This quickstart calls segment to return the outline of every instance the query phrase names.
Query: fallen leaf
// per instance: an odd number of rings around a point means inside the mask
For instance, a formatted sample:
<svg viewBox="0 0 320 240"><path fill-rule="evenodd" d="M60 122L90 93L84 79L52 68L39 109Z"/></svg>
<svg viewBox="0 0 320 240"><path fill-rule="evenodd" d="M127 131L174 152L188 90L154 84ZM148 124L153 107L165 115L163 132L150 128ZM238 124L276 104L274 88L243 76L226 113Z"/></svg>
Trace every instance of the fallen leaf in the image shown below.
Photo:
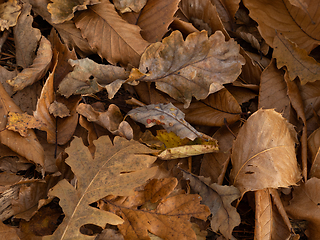
<svg viewBox="0 0 320 240"><path fill-rule="evenodd" d="M69 183L65 179L61 181L50 191L49 195L59 197L61 205L65 215L63 221L56 230L53 235L44 237L43 239L64 239L69 238L93 239L96 237L84 235L80 232L80 227L85 224L89 223L104 227L106 223L115 225L121 224L124 220L110 212L99 210L90 206L90 204L108 195L117 195L126 196L132 194L134 188L144 183L148 179L154 175L156 168L148 168L157 158L147 155L153 151L134 140L129 141L119 137L115 137L113 145L107 136L103 136L94 141L96 148L94 159L91 154L79 138L75 138L71 143L70 147L65 150L69 156L65 162L70 165L78 180L77 190Z"/></svg>
<svg viewBox="0 0 320 240"><path fill-rule="evenodd" d="M291 185L295 185L300 179L300 171L297 164L295 149L295 145L297 138L293 125L289 124L280 114L271 109L263 110L260 109L249 117L247 121L241 128L233 145L231 159L233 167L230 174L233 184L240 190L242 197L245 192L258 190L266 188L270 188L287 187Z"/></svg>
<svg viewBox="0 0 320 240"><path fill-rule="evenodd" d="M35 53L40 39L41 38L41 34L40 30L32 27L33 18L30 13L32 6L28 3L24 3L22 6L21 14L18 19L16 26L13 29L15 43L16 53L16 61L18 65L24 68L28 67L32 64L35 57Z"/></svg>
<svg viewBox="0 0 320 240"><path fill-rule="evenodd" d="M15 228L11 227L10 227L6 225L2 222L0 222L0 232L1 236L5 239L16 240L20 240L20 239L17 234L15 230Z"/></svg>
<svg viewBox="0 0 320 240"><path fill-rule="evenodd" d="M182 112L171 103L167 104L153 104L142 107L136 108L132 110L127 113L132 119L139 122L143 124L147 127L151 127L155 125L160 125L169 132L174 132L178 136L183 139L184 138L189 138L191 141L198 137L202 137L202 134L192 127L189 123L184 120L184 113Z"/></svg>
<svg viewBox="0 0 320 240"><path fill-rule="evenodd" d="M298 76L302 84L309 82L313 82L320 79L319 72L320 74L320 64L313 58L308 55L307 51L298 47L295 43L291 41L280 33L274 37L273 47L274 45L273 57L277 59L277 66L279 69L286 65L290 80L293 81Z"/></svg>
<svg viewBox="0 0 320 240"><path fill-rule="evenodd" d="M48 109L50 114L52 114L55 118L58 117L62 118L70 116L70 111L65 104L61 103L62 102L57 102L55 99L54 102L50 104L49 108Z"/></svg>
<svg viewBox="0 0 320 240"><path fill-rule="evenodd" d="M0 30L3 31L6 29L9 30L9 27L12 27L16 25L17 21L18 18L21 12L21 7L18 1L16 0L8 0L10 1L2 2L0 5Z"/></svg>
<svg viewBox="0 0 320 240"><path fill-rule="evenodd" d="M21 90L27 86L31 85L42 78L44 76L48 69L51 62L52 56L51 44L50 43L46 38L42 36L36 58L34 59L33 63L30 67L26 68L14 78L11 80L6 81L10 84L10 85L14 87L14 91L18 91Z"/></svg>
<svg viewBox="0 0 320 240"><path fill-rule="evenodd" d="M98 54L109 62L114 65L118 63L124 66L130 64L137 67L139 63L140 57L143 52L148 45L148 43L140 36L140 27L128 23L121 18L116 11L113 4L108 1L104 1L99 4L88 7L88 10L83 11L78 15L74 19L76 25L81 31L83 37L87 38L90 45L93 49L96 49Z"/></svg>
<svg viewBox="0 0 320 240"><path fill-rule="evenodd" d="M313 132L308 138L308 148L309 152L311 155L311 163L312 163L309 174L309 178L314 178L312 177L320 178L320 156L319 151L320 143L319 138L320 140L320 130L319 128Z"/></svg>
<svg viewBox="0 0 320 240"><path fill-rule="evenodd" d="M74 13L75 11L79 11L87 9L87 5L91 5L95 4L100 3L100 0L52 0L52 3L49 3L47 9L48 7L48 10L51 14L51 18L53 23L56 24L62 23L66 21L70 20L74 17Z"/></svg>
<svg viewBox="0 0 320 240"><path fill-rule="evenodd" d="M233 239L232 232L234 227L238 226L241 221L240 216L236 210L236 208L231 205L232 202L240 197L240 193L238 189L233 186L222 186L215 183L211 184L209 179L201 176L198 177L183 170L182 171L185 179L190 180L190 185L195 191L199 193L203 200L202 202L209 207L212 214L211 227L214 232L220 232L225 238L229 239Z"/></svg>
<svg viewBox="0 0 320 240"><path fill-rule="evenodd" d="M299 187L294 187L293 198L290 203L286 208L286 210L291 217L295 219L302 219L308 221L307 230L306 234L310 240L315 240L320 238L320 212L319 208L320 198L320 179L314 178L310 178L306 183L302 183Z"/></svg>
<svg viewBox="0 0 320 240"><path fill-rule="evenodd" d="M124 121L123 122L123 117L120 110L117 106L113 104L109 105L109 106L108 110L104 112L100 112L93 109L94 108L90 105L81 103L77 107L77 112L87 118L88 121L96 123L109 130L112 134L124 137L128 139L128 140L133 139L133 131L131 127L128 122Z"/></svg>
<svg viewBox="0 0 320 240"><path fill-rule="evenodd" d="M121 12L121 13L132 12L130 11L138 12L144 7L147 1L148 0L114 0L114 4L115 8Z"/></svg>
<svg viewBox="0 0 320 240"><path fill-rule="evenodd" d="M309 53L313 49L320 44L320 34L317 28L320 21L320 8L318 8L318 0L312 0L308 1L308 12L311 14L308 16L305 11L292 5L286 1L278 0L270 2L267 0L244 0L243 2L250 12L249 16L259 24L258 28L262 37L263 37L269 46L274 47L274 39L277 33L281 33L286 37L297 44L300 48L304 49Z"/></svg>
<svg viewBox="0 0 320 240"><path fill-rule="evenodd" d="M6 129L18 132L23 137L27 137L28 135L28 129L37 128L41 128L43 124L42 122L37 120L32 116L25 113L21 114L22 113L10 112L9 112L7 116L8 119Z"/></svg>

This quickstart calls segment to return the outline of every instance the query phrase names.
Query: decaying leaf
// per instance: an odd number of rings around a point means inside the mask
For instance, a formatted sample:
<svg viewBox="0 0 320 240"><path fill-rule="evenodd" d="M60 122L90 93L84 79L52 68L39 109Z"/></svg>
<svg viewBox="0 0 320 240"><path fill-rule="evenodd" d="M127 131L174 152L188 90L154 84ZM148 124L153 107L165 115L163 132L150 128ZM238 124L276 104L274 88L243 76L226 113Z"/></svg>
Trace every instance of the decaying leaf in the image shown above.
<svg viewBox="0 0 320 240"><path fill-rule="evenodd" d="M302 219L308 221L307 230L307 235L309 240L315 240L320 238L320 212L319 208L320 198L320 179L316 178L310 178L307 182L302 184L298 187L294 187L293 198L290 202L289 206L286 207L286 210L291 217L295 219Z"/></svg>
<svg viewBox="0 0 320 240"><path fill-rule="evenodd" d="M6 29L10 30L9 29L9 27L15 26L19 15L20 15L21 11L21 6L19 5L19 1L15 0L8 0L10 1L2 2L1 1L0 8L0 30L3 31Z"/></svg>
<svg viewBox="0 0 320 240"><path fill-rule="evenodd" d="M239 53L239 46L232 40L225 42L223 34L219 31L212 35L208 39L206 31L190 34L184 42L182 35L179 31L174 31L170 36L163 39L162 43L158 42L149 46L143 54L140 62L139 71L145 75L137 79L133 75L128 81L136 80L152 82L156 82L156 87L160 90L168 94L175 99L184 103L185 108L189 107L193 95L197 100L204 99L210 94L218 91L223 88L223 84L230 83L236 80L241 71L241 67L245 62L243 58Z"/></svg>
<svg viewBox="0 0 320 240"><path fill-rule="evenodd" d="M33 62L33 63L30 67L26 68L14 78L11 80L6 81L10 84L10 85L14 87L14 91L18 91L21 90L27 86L31 85L35 82L39 80L44 76L48 69L51 62L52 56L52 51L50 42L44 37L42 36L41 41L40 39L40 44L37 55Z"/></svg>
<svg viewBox="0 0 320 240"><path fill-rule="evenodd" d="M138 12L144 7L147 1L148 0L115 0L114 2L115 8L121 12L121 13L132 12L130 11Z"/></svg>
<svg viewBox="0 0 320 240"><path fill-rule="evenodd" d="M178 182L176 178L167 178L165 179L153 179L146 185L143 192L137 192L135 196L123 200L121 199L109 199L107 198L103 200L107 205L106 207L120 214L124 220L124 223L118 226L119 229L126 239L134 240L145 239L150 239L147 232L151 232L162 239L174 240L178 239L193 240L197 239L195 232L192 229L192 225L189 220L191 216L204 220L206 220L208 215L210 214L208 207L200 204L200 195L179 193L172 192Z"/></svg>
<svg viewBox="0 0 320 240"><path fill-rule="evenodd" d="M68 239L72 238L83 239L94 239L94 236L83 235L80 231L80 227L85 224L95 224L102 227L107 223L115 225L123 223L123 219L110 212L99 210L90 206L90 204L108 195L116 195L127 196L132 194L134 188L144 183L155 174L156 168L148 168L157 158L147 155L153 152L149 148L133 140L129 141L123 138L116 137L113 145L107 136L103 136L94 142L96 149L94 158L79 138L75 138L71 143L70 147L65 150L69 156L66 160L66 164L70 165L78 180L77 188L75 188L64 179L55 186L49 194L60 198L60 203L65 215L63 222L58 227L53 235L44 237L44 239Z"/></svg>
<svg viewBox="0 0 320 240"><path fill-rule="evenodd" d="M151 127L155 125L160 125L169 132L174 132L178 136L183 139L184 138L189 138L191 141L198 137L202 137L202 134L192 127L189 123L184 120L184 113L182 112L171 103L167 104L153 104L142 107L137 108L132 110L127 113L130 117L136 121L140 122L147 127Z"/></svg>
<svg viewBox="0 0 320 240"><path fill-rule="evenodd" d="M292 81L298 76L302 84L309 82L313 82L320 79L320 64L313 58L308 55L307 51L298 47L295 43L290 41L289 39L285 37L280 33L275 36L273 44L274 48L273 57L277 59L277 66L279 69L284 66L286 66L288 71L290 80Z"/></svg>
<svg viewBox="0 0 320 240"><path fill-rule="evenodd" d="M295 149L295 145L297 138L293 125L289 124L280 114L271 109L263 110L260 109L252 115L242 127L239 132L237 137L233 145L231 159L233 167L230 174L234 184L240 191L242 195L248 191L253 191L266 188L270 188L287 187L291 185L295 185L300 179L300 171L297 164Z"/></svg>
<svg viewBox="0 0 320 240"><path fill-rule="evenodd" d="M215 183L210 184L210 179L202 177L198 177L183 170L183 174L185 179L190 180L190 184L193 189L200 194L203 200L202 202L210 208L212 214L211 225L212 230L216 232L220 232L225 238L230 239L235 239L232 235L233 228L239 225L241 221L240 216L237 212L235 207L230 204L235 200L240 197L240 193L238 189L233 186L222 186Z"/></svg>

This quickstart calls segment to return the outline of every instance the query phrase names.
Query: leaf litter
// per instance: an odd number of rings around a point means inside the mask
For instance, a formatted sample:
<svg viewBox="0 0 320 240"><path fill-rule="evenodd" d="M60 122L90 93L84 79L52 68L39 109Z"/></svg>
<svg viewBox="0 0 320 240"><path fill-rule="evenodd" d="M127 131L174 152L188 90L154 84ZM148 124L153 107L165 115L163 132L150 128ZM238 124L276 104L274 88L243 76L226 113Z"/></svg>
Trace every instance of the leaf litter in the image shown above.
<svg viewBox="0 0 320 240"><path fill-rule="evenodd" d="M159 239L319 239L318 203L320 102L319 97L319 15L318 1L271 1L262 0L224 1L154 0L102 1L32 0L24 1L10 0L0 4L0 158L0 198L1 236L11 239Z"/></svg>

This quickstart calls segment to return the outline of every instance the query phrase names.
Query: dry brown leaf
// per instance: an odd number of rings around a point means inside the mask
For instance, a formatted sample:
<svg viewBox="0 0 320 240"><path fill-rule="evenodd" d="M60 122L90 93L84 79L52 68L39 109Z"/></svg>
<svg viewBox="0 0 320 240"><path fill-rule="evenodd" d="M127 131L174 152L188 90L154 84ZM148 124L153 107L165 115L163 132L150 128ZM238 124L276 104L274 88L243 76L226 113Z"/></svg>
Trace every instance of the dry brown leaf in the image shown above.
<svg viewBox="0 0 320 240"><path fill-rule="evenodd" d="M284 73L276 68L275 64L275 60L273 59L267 68L265 68L261 75L260 89L259 96L259 108L270 109L274 108L277 112L281 113L288 121L289 119L291 106L290 105L290 100L287 94L287 88L286 83L284 79Z"/></svg>
<svg viewBox="0 0 320 240"><path fill-rule="evenodd" d="M21 240L20 239L17 234L15 228L11 227L10 227L6 225L2 222L0 222L0 234L3 239L17 240Z"/></svg>
<svg viewBox="0 0 320 240"><path fill-rule="evenodd" d="M206 220L208 215L210 214L209 209L205 206L200 204L200 196L193 194L187 195L183 193L175 192L173 190L176 186L178 182L176 178L158 179L153 179L145 186L144 191L137 192L134 196L125 199L113 198L106 198L102 201L107 205L103 207L114 211L120 212L120 213L125 222L117 227L126 239L134 240L143 239L150 239L147 232L151 232L162 239L175 240L173 239L193 240L197 239L195 233L192 229L192 225L189 221L191 216L204 220Z"/></svg>
<svg viewBox="0 0 320 240"><path fill-rule="evenodd" d="M252 99L253 99L259 95L255 93L256 92L249 89L249 88L238 86L229 85L224 87L226 87L226 88L232 95L237 101L240 105L246 102L248 102Z"/></svg>
<svg viewBox="0 0 320 240"><path fill-rule="evenodd" d="M230 93L227 89L224 88L219 91L215 93L211 94L205 99L201 101L197 101L191 102L190 107L184 110L183 104L179 103L175 103L173 104L186 114L185 119L192 124L198 125L213 126L222 126L225 124L225 120L229 124L233 123L240 119L241 108L237 101Z"/></svg>
<svg viewBox="0 0 320 240"><path fill-rule="evenodd" d="M119 108L115 105L114 104L110 104L107 111L101 112L94 110L92 106L90 105L81 103L77 107L77 112L87 118L87 120L91 122L96 123L109 130L112 134L127 138L129 140L133 139L133 131L131 127L128 122L124 121L123 122L123 117L121 112Z"/></svg>
<svg viewBox="0 0 320 240"><path fill-rule="evenodd" d="M184 120L184 113L177 108L171 103L168 104L153 104L142 107L137 108L132 110L127 113L132 119L139 122L143 124L147 127L151 127L155 125L160 125L169 132L173 132L182 139L185 138L189 138L191 141L198 137L202 138L202 134L192 127L189 123Z"/></svg>
<svg viewBox="0 0 320 240"><path fill-rule="evenodd" d="M147 1L148 0L114 0L113 2L116 9L120 11L121 13L132 12L130 11L138 12L146 5Z"/></svg>
<svg viewBox="0 0 320 240"><path fill-rule="evenodd" d="M32 27L33 19L30 13L32 6L28 3L24 3L22 6L21 14L18 19L16 26L13 29L15 43L16 53L16 61L18 65L24 68L28 67L32 64L35 57L35 53L40 39L41 38L41 34L40 30Z"/></svg>
<svg viewBox="0 0 320 240"><path fill-rule="evenodd" d="M179 0L164 0L160 1L156 0L149 0L146 5L141 12L137 21L137 25L141 28L141 36L147 41L151 43L160 42L163 36L167 33L169 25L170 25L174 18L173 17L178 8Z"/></svg>
<svg viewBox="0 0 320 240"><path fill-rule="evenodd" d="M21 9L20 2L16 0L9 0L5 2L2 2L0 5L0 30L3 31L6 29L9 30L9 27L12 27L16 25L17 21L18 18L21 12Z"/></svg>
<svg viewBox="0 0 320 240"><path fill-rule="evenodd" d="M233 167L230 174L233 183L240 191L242 195L246 192L269 188L287 187L291 185L295 185L300 179L300 171L297 164L295 149L295 145L297 138L293 125L289 124L280 114L271 109L265 110L260 109L249 117L247 121L241 128L233 145L231 158Z"/></svg>
<svg viewBox="0 0 320 240"><path fill-rule="evenodd" d="M279 240L288 239L290 235L290 231L283 221L281 216L278 212L273 202L272 202L269 189L263 189L255 192L255 238L261 240L268 240L270 239L275 240Z"/></svg>
<svg viewBox="0 0 320 240"><path fill-rule="evenodd" d="M309 240L316 240L320 238L320 212L319 208L320 198L320 179L314 178L310 178L307 182L302 184L298 187L294 187L293 198L290 202L289 206L285 207L287 212L292 218L296 219L307 220L308 222L306 235L307 234Z"/></svg>
<svg viewBox="0 0 320 240"><path fill-rule="evenodd" d="M48 69L50 65L52 57L52 53L51 46L50 42L44 37L42 36L36 58L34 59L33 63L30 67L26 68L14 78L11 80L6 81L10 84L10 85L14 87L14 91L18 91L23 89L27 86L31 85L42 78L44 76Z"/></svg>
<svg viewBox="0 0 320 240"><path fill-rule="evenodd" d="M319 72L320 74L320 64L313 58L308 56L306 50L300 48L293 42L292 42L281 34L277 34L274 39L273 46L274 46L273 57L277 59L277 66L279 69L286 65L290 80L293 81L298 76L302 84L309 82L313 82L320 79Z"/></svg>
<svg viewBox="0 0 320 240"><path fill-rule="evenodd" d="M185 108L189 107L193 95L197 100L204 99L210 94L218 91L223 88L223 84L230 83L236 80L241 71L241 66L245 63L243 58L239 53L239 46L232 40L225 42L223 34L219 31L212 35L208 39L206 31L190 34L184 42L182 35L179 31L175 31L170 36L163 39L162 43L158 42L149 46L142 56L140 62L139 71L146 76L140 77L135 77L136 72L132 71L128 81L137 80L150 82L155 80L157 89L158 89L168 94L175 99L184 103Z"/></svg>
<svg viewBox="0 0 320 240"><path fill-rule="evenodd" d="M320 178L320 155L319 151L320 143L320 128L319 128L316 130L309 136L308 141L308 148L311 155L311 163L312 163L309 174L309 178L316 177L316 178Z"/></svg>
<svg viewBox="0 0 320 240"><path fill-rule="evenodd" d="M123 222L121 218L110 212L99 210L90 206L90 204L108 195L116 195L127 196L132 194L134 188L144 183L155 174L156 168L148 168L157 158L147 155L154 152L145 146L133 140L129 141L123 138L116 137L113 145L107 136L103 136L94 141L96 148L94 159L91 154L79 138L75 138L71 143L70 147L65 150L70 155L65 162L70 165L78 180L77 190L69 183L65 179L59 182L51 191L48 195L59 197L61 205L65 215L63 221L56 230L53 235L44 237L43 239L68 239L70 238L93 239L96 237L84 235L80 232L80 227L87 223L95 224L104 227L106 223L117 225Z"/></svg>
<svg viewBox="0 0 320 240"><path fill-rule="evenodd" d="M129 72L128 72L123 68L116 66L99 64L88 58L77 60L69 60L70 65L75 69L71 72L64 78L59 86L59 93L67 97L71 96L73 94L87 94L94 93L98 92L101 88L100 86L106 87L109 84L117 80L125 79L129 76ZM114 91L108 91L108 97L112 98L114 94L119 90L117 89Z"/></svg>
<svg viewBox="0 0 320 240"><path fill-rule="evenodd" d="M47 8L51 15L52 22L55 24L59 24L72 19L74 17L74 13L75 11L79 11L87 9L87 5L91 5L95 4L100 3L100 0L50 0L53 2L48 4Z"/></svg>
<svg viewBox="0 0 320 240"><path fill-rule="evenodd" d="M37 103L36 112L35 110L33 114L36 119L46 124L40 129L47 132L47 141L52 144L56 143L62 145L68 142L71 138L74 132L77 125L78 119L78 115L76 112L76 107L81 99L76 96L67 100L62 98L58 99L55 97L55 93L53 88L54 82L54 69L47 79L45 84L41 92L41 96ZM56 99L61 102L65 104L68 108L70 112L70 116L66 118L58 119L53 116L49 111L50 106Z"/></svg>
<svg viewBox="0 0 320 240"><path fill-rule="evenodd" d="M226 30L230 31L234 31L235 27L234 18L234 16L237 11L239 7L240 0L231 0L233 1L225 0L211 0L212 3L216 8L220 18Z"/></svg>
<svg viewBox="0 0 320 240"><path fill-rule="evenodd" d="M129 64L136 67L139 65L140 56L148 45L148 43L140 36L140 27L128 23L121 18L116 11L113 4L108 1L103 1L102 3L89 7L88 10L83 11L78 15L74 19L76 26L81 30L82 36L86 38L93 49L96 49L98 54L109 62L114 65L118 63L125 66Z"/></svg>
<svg viewBox="0 0 320 240"><path fill-rule="evenodd" d="M320 32L318 28L320 20L320 8L318 8L318 0L308 0L308 8L309 16L300 8L294 6L289 3L288 0L276 0L271 2L267 0L244 0L243 3L249 9L251 18L259 24L258 28L262 36L269 46L274 47L274 39L277 33L275 32L281 33L293 42L295 42L300 48L304 49L309 53L313 49L320 44Z"/></svg>
<svg viewBox="0 0 320 240"><path fill-rule="evenodd" d="M54 102L50 104L49 108L48 109L50 114L52 114L55 118L58 117L62 118L70 116L70 111L65 104L61 103L62 102L57 102L55 99Z"/></svg>
<svg viewBox="0 0 320 240"><path fill-rule="evenodd" d="M238 226L241 222L240 215L237 213L236 208L231 205L232 202L240 197L240 193L238 189L233 186L222 186L215 183L210 184L210 179L202 177L203 176L198 177L185 171L182 171L185 179L190 180L190 185L195 191L199 193L203 200L202 202L210 208L212 215L211 223L211 227L214 232L219 232L228 239L233 239L232 232L234 227Z"/></svg>
<svg viewBox="0 0 320 240"><path fill-rule="evenodd" d="M28 134L25 138L20 136L18 133L8 130L1 129L0 134L0 142L27 159L32 162L38 164L43 167L44 165L44 152L42 147L38 141L36 136L32 129L28 130ZM1 111L0 126L3 127L7 124L7 119L6 117L9 111L20 113L23 113L19 108L13 101L4 89L1 83L0 86L0 109Z"/></svg>
<svg viewBox="0 0 320 240"><path fill-rule="evenodd" d="M28 135L28 129L37 128L41 128L43 124L42 122L35 119L32 115L28 115L27 113L22 113L24 114L13 112L9 112L7 116L8 120L7 119L7 124L6 129L11 130L17 132L23 137L27 137Z"/></svg>

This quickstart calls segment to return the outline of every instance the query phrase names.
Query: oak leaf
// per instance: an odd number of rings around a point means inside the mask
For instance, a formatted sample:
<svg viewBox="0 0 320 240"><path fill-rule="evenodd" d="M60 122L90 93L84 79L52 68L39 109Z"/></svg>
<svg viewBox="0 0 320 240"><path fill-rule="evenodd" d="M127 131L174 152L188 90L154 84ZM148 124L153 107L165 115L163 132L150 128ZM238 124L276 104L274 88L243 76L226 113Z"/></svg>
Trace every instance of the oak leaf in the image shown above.
<svg viewBox="0 0 320 240"><path fill-rule="evenodd" d="M85 224L95 224L104 227L106 223L115 225L123 223L123 219L110 212L99 210L88 205L108 195L116 195L127 196L133 194L133 189L144 183L155 174L156 168L148 168L157 158L147 155L153 152L151 149L133 140L129 141L120 137L115 137L113 146L108 136L103 136L94 141L96 148L94 159L89 151L83 144L81 139L75 138L71 143L70 147L65 150L69 156L66 160L66 164L70 165L78 180L77 188L75 188L69 183L65 179L59 182L49 193L50 196L55 196L60 198L60 204L64 212L65 217L61 225L59 225L53 235L44 237L44 239L93 239L96 237L84 235L80 232L80 227Z"/></svg>
<svg viewBox="0 0 320 240"><path fill-rule="evenodd" d="M127 113L132 119L139 122L143 124L147 127L151 127L155 125L160 125L169 132L174 132L178 136L183 139L184 138L189 138L191 141L198 137L202 137L202 133L199 132L188 123L184 119L184 113L177 108L171 103L167 104L153 104L142 107L136 108L132 110Z"/></svg>
<svg viewBox="0 0 320 240"><path fill-rule="evenodd" d="M235 239L232 235L233 228L239 225L241 221L240 216L237 212L235 207L231 205L232 202L240 197L240 193L238 189L233 186L222 186L215 183L211 184L209 179L201 176L196 176L183 170L182 171L185 179L190 180L190 185L195 191L199 193L203 200L202 202L210 208L212 215L211 223L211 227L214 232L220 232L225 238L230 239Z"/></svg>
<svg viewBox="0 0 320 240"><path fill-rule="evenodd" d="M230 174L233 183L240 191L242 195L248 191L253 191L266 188L270 188L287 187L291 185L295 185L300 179L300 171L297 164L295 149L295 145L297 138L293 125L292 125L278 113L270 109L264 110L260 109L248 118L246 123L241 128L233 145L231 159L233 167Z"/></svg>
<svg viewBox="0 0 320 240"><path fill-rule="evenodd" d="M103 200L112 211L117 211L125 221L124 223L118 226L120 232L124 235L125 239L135 240L142 239L150 239L147 232L150 232L163 239L174 240L174 239L189 240L193 240L197 239L195 233L192 229L192 225L189 220L191 216L204 220L206 220L208 215L210 214L209 209L205 206L200 204L201 199L199 195L193 194L175 193L173 190L176 186L178 182L176 178L167 178L165 179L153 179L145 186L144 191L136 193L130 200L130 198L119 201L117 198L113 200L107 198Z"/></svg>
<svg viewBox="0 0 320 240"><path fill-rule="evenodd" d="M277 66L279 69L286 65L290 80L292 81L298 76L302 84L309 82L313 82L320 79L320 64L312 57L308 56L307 51L298 47L295 43L291 41L280 33L274 37L273 46L274 46L273 57L277 59Z"/></svg>
<svg viewBox="0 0 320 240"><path fill-rule="evenodd" d="M193 95L197 100L204 99L210 94L218 91L223 88L223 84L230 83L236 80L241 71L241 66L245 63L243 58L239 53L239 46L232 40L225 42L223 33L219 31L207 38L207 31L190 34L184 42L182 35L179 31L174 31L170 36L165 38L160 42L155 43L149 46L143 54L140 61L139 71L145 75L137 79L129 77L128 81L137 80L152 82L156 82L156 87L160 90L168 94L175 99L184 103L185 108L189 107Z"/></svg>
<svg viewBox="0 0 320 240"><path fill-rule="evenodd" d="M82 36L86 38L93 49L96 49L98 54L109 62L114 65L118 63L124 66L130 65L137 67L139 63L140 57L143 52L148 45L148 43L140 36L140 27L128 23L119 16L115 9L113 4L108 1L104 1L99 4L88 7L88 10L83 11L78 15L74 19L76 26L81 30Z"/></svg>

